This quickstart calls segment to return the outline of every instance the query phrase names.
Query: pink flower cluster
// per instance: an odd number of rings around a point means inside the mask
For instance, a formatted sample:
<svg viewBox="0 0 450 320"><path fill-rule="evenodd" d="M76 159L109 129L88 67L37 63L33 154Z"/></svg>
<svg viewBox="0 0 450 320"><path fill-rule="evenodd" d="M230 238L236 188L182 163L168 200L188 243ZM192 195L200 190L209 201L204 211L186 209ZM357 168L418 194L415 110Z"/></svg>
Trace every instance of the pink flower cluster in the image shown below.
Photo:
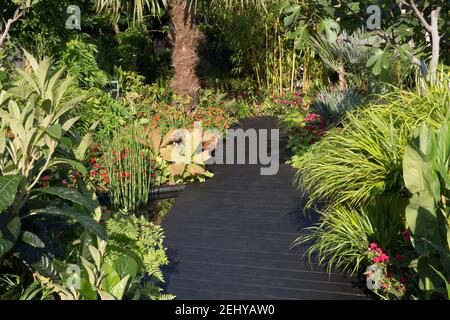
<svg viewBox="0 0 450 320"><path fill-rule="evenodd" d="M321 121L321 116L318 114L312 113L308 113L306 117L304 119L305 122L309 122L314 120Z"/></svg>
<svg viewBox="0 0 450 320"><path fill-rule="evenodd" d="M309 144L313 144L320 139L320 138L325 132L326 124L324 120L322 118L320 114L312 113L308 113L304 119L306 132L307 131L310 135Z"/></svg>
<svg viewBox="0 0 450 320"><path fill-rule="evenodd" d="M373 262L376 263L382 263L386 262L390 259L389 256L384 253L383 253L382 249L378 247L376 243L371 243L369 247L369 251L370 251L373 253L375 253L375 255L372 259Z"/></svg>

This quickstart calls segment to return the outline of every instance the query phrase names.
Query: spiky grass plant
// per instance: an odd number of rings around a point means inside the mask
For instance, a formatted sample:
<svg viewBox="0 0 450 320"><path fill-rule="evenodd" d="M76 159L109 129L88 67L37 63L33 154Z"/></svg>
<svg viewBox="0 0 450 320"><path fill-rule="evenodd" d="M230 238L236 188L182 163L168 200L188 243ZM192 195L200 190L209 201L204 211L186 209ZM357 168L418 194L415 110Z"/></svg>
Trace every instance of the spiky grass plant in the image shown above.
<svg viewBox="0 0 450 320"><path fill-rule="evenodd" d="M321 88L318 93L317 99L314 101L313 108L323 115L328 121L335 122L339 121L347 112L355 109L362 105L364 101L364 96L355 89L351 89L341 90L339 89L331 90L327 88Z"/></svg>
<svg viewBox="0 0 450 320"><path fill-rule="evenodd" d="M323 212L319 223L307 229L310 233L300 237L294 242L294 246L307 243L311 243L307 250L306 254L311 262L315 262L319 264L325 264L328 272L335 270L340 270L354 274L361 270L365 263L364 252L368 249L370 242L376 242L384 247L392 245L398 235L400 234L402 223L400 215L390 213L389 209L381 211L378 207L369 210L363 209L356 210L345 206L339 206Z"/></svg>
<svg viewBox="0 0 450 320"><path fill-rule="evenodd" d="M337 205L346 203L352 206L365 206L374 202L378 196L385 195L395 197L402 193L403 188L401 163L406 142L412 130L423 122L437 128L442 121L450 116L450 102L449 93L444 86L429 88L425 93L419 92L410 92L397 89L390 93L379 97L378 103L361 110L349 114L343 129L334 129L329 131L320 142L313 146L310 151L299 157L294 157L292 164L298 168L298 181L302 189L309 192L308 206L321 199L325 199L333 205Z"/></svg>

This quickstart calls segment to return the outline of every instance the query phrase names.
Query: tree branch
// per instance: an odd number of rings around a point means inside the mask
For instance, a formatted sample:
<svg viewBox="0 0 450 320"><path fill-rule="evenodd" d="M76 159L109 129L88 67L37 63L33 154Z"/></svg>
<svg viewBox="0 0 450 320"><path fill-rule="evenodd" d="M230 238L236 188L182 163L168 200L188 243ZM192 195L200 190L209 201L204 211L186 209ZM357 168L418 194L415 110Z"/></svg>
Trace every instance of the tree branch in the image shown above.
<svg viewBox="0 0 450 320"><path fill-rule="evenodd" d="M19 20L23 15L24 14L24 10L22 8L18 8L15 12L13 18L8 19L8 20L5 26L5 31L4 29L3 33L0 38L0 48L3 48L6 40L11 29L13 24Z"/></svg>
<svg viewBox="0 0 450 320"><path fill-rule="evenodd" d="M414 1L415 0L410 0L409 2L410 6L414 13L416 15L420 22L426 30L427 32L431 33L432 31L432 29L429 23L427 22L422 14L417 7Z"/></svg>

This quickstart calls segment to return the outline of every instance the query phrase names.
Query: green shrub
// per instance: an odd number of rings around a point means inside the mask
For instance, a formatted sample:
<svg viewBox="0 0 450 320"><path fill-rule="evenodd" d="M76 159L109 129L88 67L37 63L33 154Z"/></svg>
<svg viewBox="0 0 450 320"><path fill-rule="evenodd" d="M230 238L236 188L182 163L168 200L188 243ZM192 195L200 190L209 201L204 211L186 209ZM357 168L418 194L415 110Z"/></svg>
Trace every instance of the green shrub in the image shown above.
<svg viewBox="0 0 450 320"><path fill-rule="evenodd" d="M431 88L424 93L397 90L379 97L378 103L349 114L343 129L337 128L329 131L320 142L313 146L310 151L300 157L296 157L292 160L293 166L299 168L298 179L300 186L310 193L308 206L322 198L328 199L333 204L342 204L347 203L353 206L363 206L374 202L378 196L385 195L394 198L400 196L404 192L401 163L405 146L412 129L424 122L435 128L450 115L449 93L445 85Z"/></svg>
<svg viewBox="0 0 450 320"><path fill-rule="evenodd" d="M68 73L76 78L81 86L86 88L97 87L101 88L107 83L108 77L106 73L99 69L96 59L96 56L98 52L97 48L94 44L88 43L80 37L75 37L66 43L66 48L61 53L60 59L58 63L59 65L68 67Z"/></svg>
<svg viewBox="0 0 450 320"><path fill-rule="evenodd" d="M98 88L95 88L85 91L90 97L85 101L79 104L74 111L74 115L80 116L79 120L75 125L75 127L79 133L83 135L86 134L91 126L97 123L96 129L94 134L96 141L109 137L114 132L118 130L125 125L127 120L130 116L130 110L126 108L124 101L122 100L117 101L109 94Z"/></svg>

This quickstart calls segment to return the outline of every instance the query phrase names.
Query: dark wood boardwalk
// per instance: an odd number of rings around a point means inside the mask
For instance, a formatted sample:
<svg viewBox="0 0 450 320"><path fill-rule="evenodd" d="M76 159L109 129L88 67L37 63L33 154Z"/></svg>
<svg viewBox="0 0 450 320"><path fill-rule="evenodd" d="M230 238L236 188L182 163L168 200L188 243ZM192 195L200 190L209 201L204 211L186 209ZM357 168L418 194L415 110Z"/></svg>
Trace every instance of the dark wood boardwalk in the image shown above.
<svg viewBox="0 0 450 320"><path fill-rule="evenodd" d="M178 299L244 299L248 300L273 299L367 299L347 276L337 273L327 274L321 269L311 267L302 256L306 247L297 247L291 250L289 245L303 232L302 228L312 223L301 214L301 203L298 190L293 186L294 169L282 163L287 159L287 153L282 150L278 175L268 176L260 176L260 165L215 165L211 168L216 177L202 184L190 184L182 193L163 222L166 234L166 243L171 264L166 271L166 291L176 295ZM241 121L241 128L274 128L276 124L274 118L255 118Z"/></svg>

